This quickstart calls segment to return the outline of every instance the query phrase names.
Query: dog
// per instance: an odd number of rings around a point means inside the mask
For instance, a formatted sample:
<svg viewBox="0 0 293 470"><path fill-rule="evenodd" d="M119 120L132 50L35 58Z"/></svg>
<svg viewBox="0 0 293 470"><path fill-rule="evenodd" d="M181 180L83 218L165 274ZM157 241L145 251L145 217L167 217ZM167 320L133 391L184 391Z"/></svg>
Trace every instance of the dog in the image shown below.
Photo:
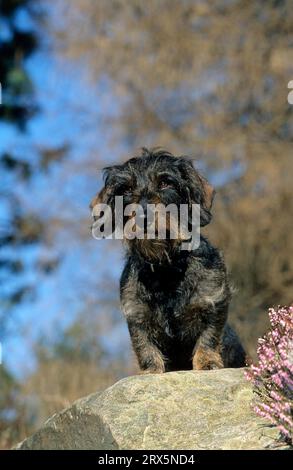
<svg viewBox="0 0 293 470"><path fill-rule="evenodd" d="M227 322L228 310L231 297L231 290L223 257L217 249L212 246L206 238L200 235L200 242L196 248L182 250L183 237L178 234L178 238L149 239L145 236L138 238L124 238L127 256L120 282L120 294L122 310L126 319L132 343L141 371L145 373L161 373L178 370L207 370L228 367L245 367L246 356L245 352L237 335ZM92 209L99 204L106 204L114 214L114 198L118 196L123 197L123 207L129 204L139 204L145 211L148 204L177 205L186 204L190 210L193 203L199 206L200 227L204 227L211 222L211 209L215 191L203 176L201 176L187 157L174 155L162 149L149 149L143 148L141 154L122 164L110 166L104 169L105 183L103 188L90 203ZM171 231L172 219L166 221L167 232ZM131 216L122 221L127 222Z"/></svg>

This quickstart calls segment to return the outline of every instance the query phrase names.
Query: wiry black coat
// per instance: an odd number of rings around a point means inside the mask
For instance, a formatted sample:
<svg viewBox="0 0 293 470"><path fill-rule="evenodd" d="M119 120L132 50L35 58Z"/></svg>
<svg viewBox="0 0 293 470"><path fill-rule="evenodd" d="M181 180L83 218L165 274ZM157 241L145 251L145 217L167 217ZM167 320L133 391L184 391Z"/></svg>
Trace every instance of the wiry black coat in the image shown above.
<svg viewBox="0 0 293 470"><path fill-rule="evenodd" d="M237 336L227 323L228 309L231 295L225 266L222 255L202 236L200 246L192 251L180 250L181 240L166 240L158 242L150 240L127 240L127 260L121 279L121 306L127 321L133 347L138 359L141 370L148 372L162 372L183 369L208 369L224 367L240 367L245 365L245 353ZM200 204L201 226L207 225L211 218L210 209L214 193L207 181L197 172L186 158L173 156L166 151L149 151L144 149L141 157L132 159L122 165L107 168L105 186L92 203L92 207L99 202L113 204L114 195L124 193L125 203L145 201L166 204L195 203ZM170 183L161 185L162 178Z"/></svg>
<svg viewBox="0 0 293 470"><path fill-rule="evenodd" d="M206 239L202 238L200 247L192 252L179 252L172 260L172 265L153 266L130 254L121 278L121 304L128 324L133 346L138 358L141 370L161 372L180 369L230 367L241 367L245 365L245 353L235 333L226 323L230 298L230 292L224 263L218 251L210 245ZM195 355L196 350L203 353Z"/></svg>

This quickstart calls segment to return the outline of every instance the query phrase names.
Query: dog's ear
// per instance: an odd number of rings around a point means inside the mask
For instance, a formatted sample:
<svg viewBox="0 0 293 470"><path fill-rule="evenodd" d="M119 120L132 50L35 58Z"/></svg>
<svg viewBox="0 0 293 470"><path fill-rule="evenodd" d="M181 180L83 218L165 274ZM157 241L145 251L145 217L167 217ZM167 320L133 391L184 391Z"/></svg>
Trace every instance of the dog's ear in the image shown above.
<svg viewBox="0 0 293 470"><path fill-rule="evenodd" d="M110 201L112 191L106 184L100 191L92 200L90 204L90 207L94 221L92 228L92 234L96 239L106 238L113 234L114 229L114 225L113 210Z"/></svg>
<svg viewBox="0 0 293 470"><path fill-rule="evenodd" d="M203 188L204 198L204 204L207 210L210 210L212 206L213 200L215 196L216 191L206 179L198 173L197 174L201 182Z"/></svg>
<svg viewBox="0 0 293 470"><path fill-rule="evenodd" d="M103 228L103 236L107 237L113 233L115 229L116 224L115 201L115 188L117 168L119 170L120 166L112 166L104 168L103 172L104 182L104 186L92 200L90 204L90 209L91 209L93 218L95 222L92 227L92 228L100 230L100 228ZM100 231L99 233L99 239L100 237ZM120 217L118 213L118 218Z"/></svg>
<svg viewBox="0 0 293 470"><path fill-rule="evenodd" d="M204 226L210 223L212 216L210 212L215 194L214 188L209 184L207 180L196 171L191 161L182 158L180 161L180 165L181 173L184 179L187 183L187 190L189 194L190 202L196 204L200 204L200 225Z"/></svg>
<svg viewBox="0 0 293 470"><path fill-rule="evenodd" d="M111 204L112 199L114 195L113 194L113 182L111 182L111 177L116 167L112 166L113 167L107 167L103 169L103 175L104 185L102 189L95 195L91 202L89 206L91 210L98 204Z"/></svg>
<svg viewBox="0 0 293 470"><path fill-rule="evenodd" d="M205 178L197 173L197 175L201 183L202 187L202 199L200 212L201 226L204 226L210 223L212 217L211 210L212 205L214 197L215 197L215 191L214 189L208 182Z"/></svg>
<svg viewBox="0 0 293 470"><path fill-rule="evenodd" d="M98 204L107 204L109 199L110 194L109 189L105 185L100 192L94 196L94 197L91 201L90 206L89 206L91 210L92 211L94 207Z"/></svg>

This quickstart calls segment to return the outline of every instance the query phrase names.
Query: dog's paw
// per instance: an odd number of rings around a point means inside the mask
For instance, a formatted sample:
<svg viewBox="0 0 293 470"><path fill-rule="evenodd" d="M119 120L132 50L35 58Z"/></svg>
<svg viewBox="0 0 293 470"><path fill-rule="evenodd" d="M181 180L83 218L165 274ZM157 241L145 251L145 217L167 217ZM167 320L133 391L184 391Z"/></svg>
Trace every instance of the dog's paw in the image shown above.
<svg viewBox="0 0 293 470"><path fill-rule="evenodd" d="M151 369L141 370L140 373L142 375L157 374L161 374L165 372L166 371L162 368L149 368Z"/></svg>
<svg viewBox="0 0 293 470"><path fill-rule="evenodd" d="M223 366L222 362L209 362L205 364L203 364L203 368L202 366L201 370L214 370L223 368Z"/></svg>
<svg viewBox="0 0 293 470"><path fill-rule="evenodd" d="M220 355L217 351L202 349L204 348L199 348L196 352L193 358L193 370L211 370L220 369L224 367L224 365L222 359Z"/></svg>

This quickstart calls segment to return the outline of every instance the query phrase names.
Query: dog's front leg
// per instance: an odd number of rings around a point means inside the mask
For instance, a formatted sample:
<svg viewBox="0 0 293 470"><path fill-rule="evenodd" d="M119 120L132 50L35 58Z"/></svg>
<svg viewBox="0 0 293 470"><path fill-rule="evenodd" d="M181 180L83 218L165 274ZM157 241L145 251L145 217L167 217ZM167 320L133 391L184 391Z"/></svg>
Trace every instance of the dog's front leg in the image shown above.
<svg viewBox="0 0 293 470"><path fill-rule="evenodd" d="M202 333L198 340L195 348L193 354L193 358L192 362L194 370L206 370L223 368L224 366L223 361L221 355L221 347L222 327L219 328L219 325L209 325Z"/></svg>
<svg viewBox="0 0 293 470"><path fill-rule="evenodd" d="M128 326L131 338L133 348L136 354L140 368L143 373L165 373L165 364L163 356L161 352L158 348L152 341L143 325L132 321L128 321Z"/></svg>

